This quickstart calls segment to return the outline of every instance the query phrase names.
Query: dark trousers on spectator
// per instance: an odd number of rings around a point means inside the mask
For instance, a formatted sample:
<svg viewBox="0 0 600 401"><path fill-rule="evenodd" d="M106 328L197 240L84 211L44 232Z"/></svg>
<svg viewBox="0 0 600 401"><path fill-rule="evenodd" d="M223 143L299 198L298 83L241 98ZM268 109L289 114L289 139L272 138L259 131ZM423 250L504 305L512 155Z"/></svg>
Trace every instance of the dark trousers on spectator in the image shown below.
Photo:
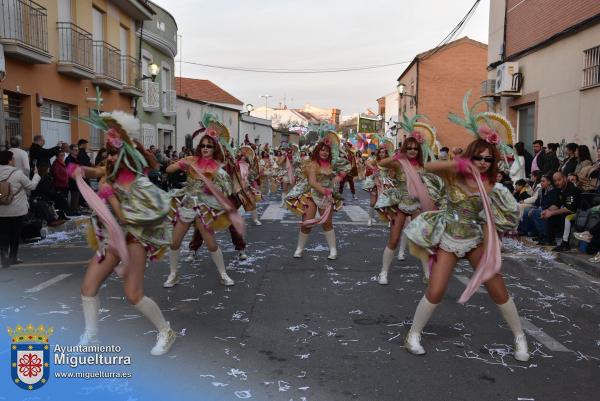
<svg viewBox="0 0 600 401"><path fill-rule="evenodd" d="M588 252L600 252L600 223L597 223L588 230L593 237L588 248Z"/></svg>
<svg viewBox="0 0 600 401"><path fill-rule="evenodd" d="M16 260L19 246L24 216L18 216L14 217L0 217L0 252L2 265L6 265Z"/></svg>
<svg viewBox="0 0 600 401"><path fill-rule="evenodd" d="M229 230L231 237L232 242L234 245L236 251L240 251L246 249L246 244L242 235L230 224ZM194 234L189 246L190 250L195 252L201 247L203 243L203 239L199 231L195 228Z"/></svg>
<svg viewBox="0 0 600 401"><path fill-rule="evenodd" d="M533 219L530 214L530 213L537 208L531 207L527 207L524 211L521 221L519 222L518 231L529 236L533 236L538 235L537 229Z"/></svg>
<svg viewBox="0 0 600 401"><path fill-rule="evenodd" d="M529 218L532 222L539 237L544 240L550 239L547 237L548 232L547 228L548 224L548 220L541 217L541 212L544 211L540 208L532 208L528 214Z"/></svg>
<svg viewBox="0 0 600 401"><path fill-rule="evenodd" d="M344 178L340 183L339 188L339 192L342 193L346 182L348 182L350 187L351 193L354 194L355 194L355 192L354 177L348 174Z"/></svg>
<svg viewBox="0 0 600 401"><path fill-rule="evenodd" d="M76 187L75 189L71 189L69 190L70 200L70 211L73 213L78 213L80 208L80 194L79 190Z"/></svg>
<svg viewBox="0 0 600 401"><path fill-rule="evenodd" d="M564 215L553 216L547 219L547 237L549 241L554 242L558 233L562 237L564 229L564 223L566 215L562 214Z"/></svg>

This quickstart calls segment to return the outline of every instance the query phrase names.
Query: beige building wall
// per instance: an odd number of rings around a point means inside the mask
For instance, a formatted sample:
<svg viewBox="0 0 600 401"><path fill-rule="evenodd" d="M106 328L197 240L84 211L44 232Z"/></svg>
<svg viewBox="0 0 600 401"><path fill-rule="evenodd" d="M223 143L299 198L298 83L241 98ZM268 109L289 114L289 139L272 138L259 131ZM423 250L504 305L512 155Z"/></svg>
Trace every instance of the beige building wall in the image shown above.
<svg viewBox="0 0 600 401"><path fill-rule="evenodd" d="M600 24L566 38L517 60L519 64L519 68L525 79L520 99L502 98L500 112L509 116L514 125L518 126L516 107L532 100L536 102L536 126L535 137L546 142L560 142L564 139L568 142L574 142L588 145L593 152L600 144L600 87L581 90L584 50L600 45Z"/></svg>

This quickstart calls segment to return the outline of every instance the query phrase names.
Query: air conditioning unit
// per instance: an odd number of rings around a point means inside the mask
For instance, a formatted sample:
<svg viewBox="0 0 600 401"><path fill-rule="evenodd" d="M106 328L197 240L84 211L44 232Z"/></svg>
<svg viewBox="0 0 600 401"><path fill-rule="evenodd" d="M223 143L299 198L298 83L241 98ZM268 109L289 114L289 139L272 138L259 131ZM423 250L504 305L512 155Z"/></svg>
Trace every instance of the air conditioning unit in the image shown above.
<svg viewBox="0 0 600 401"><path fill-rule="evenodd" d="M506 62L497 67L497 73L495 85L495 91L496 95L511 96L520 96L523 79L522 75L519 71L519 66L518 62Z"/></svg>

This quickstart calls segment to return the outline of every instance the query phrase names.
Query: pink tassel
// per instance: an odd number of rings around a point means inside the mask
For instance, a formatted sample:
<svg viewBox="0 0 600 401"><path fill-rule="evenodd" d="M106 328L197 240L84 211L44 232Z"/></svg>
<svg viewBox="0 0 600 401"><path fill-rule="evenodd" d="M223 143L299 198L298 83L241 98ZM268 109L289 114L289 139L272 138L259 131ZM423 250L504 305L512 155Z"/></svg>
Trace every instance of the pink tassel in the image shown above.
<svg viewBox="0 0 600 401"><path fill-rule="evenodd" d="M121 228L108 208L102 200L87 184L81 175L77 173L75 178L78 189L88 204L96 213L108 230L108 237L109 247L115 251L119 257L124 267L127 266L129 257L125 237ZM119 276L123 276L123 268L115 268L115 270Z"/></svg>
<svg viewBox="0 0 600 401"><path fill-rule="evenodd" d="M228 214L229 219L231 223L238 233L243 237L245 236L245 224L243 219L240 215L235 207L231 203L224 194L220 191L218 187L200 171L199 167L192 163L191 167L196 173L219 203L225 210Z"/></svg>
<svg viewBox="0 0 600 401"><path fill-rule="evenodd" d="M490 201L483 183L480 176L480 172L470 163L470 172L475 179L483 204L487 222L487 243L483 243L484 249L483 254L472 277L460 298L458 302L462 304L466 303L477 290L481 284L493 278L495 274L499 273L501 269L501 251L500 240L496 228L490 205Z"/></svg>
<svg viewBox="0 0 600 401"><path fill-rule="evenodd" d="M421 211L427 211L436 210L435 204L430 197L426 187L410 162L404 157L395 159L399 161L405 173L407 180L407 188L410 196L419 200L421 207Z"/></svg>

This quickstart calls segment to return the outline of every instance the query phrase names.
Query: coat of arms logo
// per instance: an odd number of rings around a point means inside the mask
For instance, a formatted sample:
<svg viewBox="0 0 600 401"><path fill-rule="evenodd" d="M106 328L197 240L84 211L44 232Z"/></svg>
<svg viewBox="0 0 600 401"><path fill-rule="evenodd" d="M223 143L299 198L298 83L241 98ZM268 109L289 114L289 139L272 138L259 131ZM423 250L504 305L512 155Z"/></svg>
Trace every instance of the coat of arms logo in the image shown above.
<svg viewBox="0 0 600 401"><path fill-rule="evenodd" d="M11 374L13 382L18 386L26 390L35 390L46 384L49 378L50 370L50 346L48 342L49 337L54 333L53 328L42 325L36 327L29 323L26 327L18 325L13 329L9 327L7 331L11 339Z"/></svg>

